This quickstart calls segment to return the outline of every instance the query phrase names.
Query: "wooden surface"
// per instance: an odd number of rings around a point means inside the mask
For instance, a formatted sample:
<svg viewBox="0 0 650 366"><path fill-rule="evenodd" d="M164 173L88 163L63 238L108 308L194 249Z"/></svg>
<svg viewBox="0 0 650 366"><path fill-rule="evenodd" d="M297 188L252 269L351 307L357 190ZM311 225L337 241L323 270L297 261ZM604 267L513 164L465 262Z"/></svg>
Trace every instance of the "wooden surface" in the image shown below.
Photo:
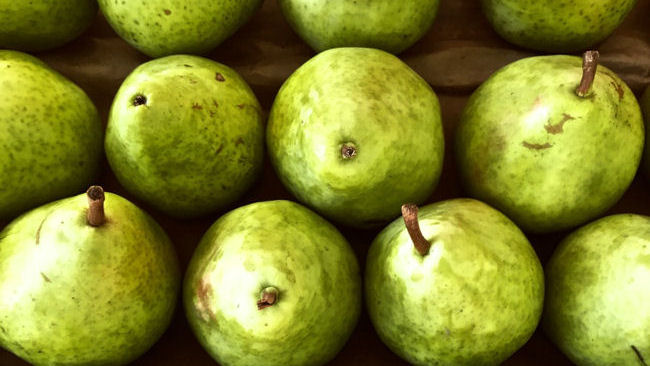
<svg viewBox="0 0 650 366"><path fill-rule="evenodd" d="M477 0L443 0L434 26L421 41L400 56L424 77L435 89L440 99L447 143L445 164L441 182L428 202L462 196L451 156L451 138L460 113L472 90L498 68L517 59L536 54L507 44L494 33L480 12ZM275 0L267 0L262 8L243 29L207 56L233 67L249 82L267 112L280 85L298 66L313 56L313 52L291 31L279 12ZM124 78L135 66L149 59L119 39L100 15L84 35L67 46L36 55L81 86L95 102L105 122L112 99ZM650 2L641 0L618 31L599 47L603 63L621 75L638 95L650 81L650 31L647 24ZM217 365L196 341L185 320L180 305L171 327L154 347L133 364L143 366ZM172 219L139 202L121 188L104 162L104 174L96 181L110 191L122 194L150 212L166 230L175 244L184 270L200 237L220 213L199 220L181 221ZM407 365L381 343L364 313L349 342L330 365ZM525 346L503 364L511 366L572 365L538 330ZM261 200L292 198L281 185L267 160L263 176L253 189L233 207ZM608 213L628 212L650 214L648 182L638 175L623 199ZM367 248L378 231L360 231L340 228L354 248L363 267ZM529 237L544 264L556 245L566 233ZM27 364L6 351L0 350L0 366L18 366Z"/></svg>

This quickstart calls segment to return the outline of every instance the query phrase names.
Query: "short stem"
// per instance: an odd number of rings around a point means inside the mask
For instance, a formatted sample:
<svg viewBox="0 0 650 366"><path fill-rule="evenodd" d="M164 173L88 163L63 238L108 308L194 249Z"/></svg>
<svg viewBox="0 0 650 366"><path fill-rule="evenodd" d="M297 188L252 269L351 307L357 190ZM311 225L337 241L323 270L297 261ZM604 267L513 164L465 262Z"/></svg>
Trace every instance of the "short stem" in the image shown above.
<svg viewBox="0 0 650 366"><path fill-rule="evenodd" d="M583 73L581 81L579 86L576 90L576 94L580 97L584 97L588 95L591 89L595 76L598 64L599 52L594 50L586 51L583 55Z"/></svg>
<svg viewBox="0 0 650 366"><path fill-rule="evenodd" d="M91 186L86 192L88 200L87 223L92 226L97 227L102 225L105 223L104 202L105 197L103 188L99 186Z"/></svg>
<svg viewBox="0 0 650 366"><path fill-rule="evenodd" d="M420 228L418 220L418 209L417 205L413 204L403 204L401 210L405 225L410 236L414 244L415 248L422 256L426 256L429 252L431 244L423 235Z"/></svg>
<svg viewBox="0 0 650 366"><path fill-rule="evenodd" d="M278 295L279 291L274 287L267 287L262 290L260 295L260 299L257 303L258 310L261 310L265 308L269 307L275 304L278 299Z"/></svg>

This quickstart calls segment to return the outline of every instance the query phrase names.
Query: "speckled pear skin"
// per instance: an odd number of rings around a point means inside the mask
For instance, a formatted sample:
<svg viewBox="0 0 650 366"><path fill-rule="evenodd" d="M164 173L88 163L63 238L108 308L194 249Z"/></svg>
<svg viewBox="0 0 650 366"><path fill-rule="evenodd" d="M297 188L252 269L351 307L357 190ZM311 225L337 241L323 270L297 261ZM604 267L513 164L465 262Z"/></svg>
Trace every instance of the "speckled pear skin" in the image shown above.
<svg viewBox="0 0 650 366"><path fill-rule="evenodd" d="M517 61L499 70L474 92L463 111L456 133L455 152L460 178L468 194L495 207L507 215L525 231L540 233L564 230L581 224L602 214L618 201L633 180L641 158L644 142L644 128L641 112L635 96L622 80L606 67L598 66L591 94L585 98L578 97L575 91L581 80L582 71L580 58L573 56L538 56Z"/></svg>
<svg viewBox="0 0 650 366"><path fill-rule="evenodd" d="M141 65L128 76L118 91L110 111L105 143L106 153L110 166L121 184L131 193L152 206L174 217L196 217L221 209L237 200L255 181L261 169L264 150L264 131L261 108L255 96L247 84L235 71L224 65L198 56L176 55L154 60ZM147 99L140 105L137 96L142 96Z"/></svg>
<svg viewBox="0 0 650 366"><path fill-rule="evenodd" d="M650 128L647 127L650 125L650 87L647 87L640 100L640 104L644 118L646 130L646 136L645 134L646 141L650 141ZM650 179L650 147L646 143L644 150L642 161L642 168L647 180Z"/></svg>
<svg viewBox="0 0 650 366"><path fill-rule="evenodd" d="M609 36L621 23L637 2L636 0L547 0L543 1L533 0L482 0L483 10L487 18L497 33L510 42L522 47L541 51L557 53L566 53L584 50L595 45Z"/></svg>
<svg viewBox="0 0 650 366"><path fill-rule="evenodd" d="M429 254L423 257L417 252L401 218L396 219L377 236L370 247L366 261L365 282L365 298L369 316L380 338L395 353L413 365L498 365L526 343L536 328L543 309L544 283L542 267L532 247L522 232L507 217L482 202L470 199L453 199L422 207L419 211L419 222L423 235L432 245Z"/></svg>
<svg viewBox="0 0 650 366"><path fill-rule="evenodd" d="M149 349L166 330L174 311L180 286L180 273L172 244L160 226L147 214L120 196L106 192L104 205L107 222L101 227L92 227L86 223L87 198L84 194L51 203L28 212L13 221L0 234L0 346L35 365L126 365Z"/></svg>
<svg viewBox="0 0 650 366"><path fill-rule="evenodd" d="M546 266L547 295L542 323L545 332L570 360L579 366L629 366L646 365L650 357L650 312L648 308L650 301L650 217L633 214L620 214L603 218L578 229L562 241ZM644 364L640 358L646 359Z"/></svg>
<svg viewBox="0 0 650 366"><path fill-rule="evenodd" d="M0 87L3 93L0 102L0 219L8 220L38 205L84 191L97 174L102 156L103 127L96 108L83 90L35 57L16 51L0 50Z"/></svg>
<svg viewBox="0 0 650 366"><path fill-rule="evenodd" d="M434 92L424 80L395 56L380 50L364 48L339 48L322 52L303 65L283 84L272 106L267 129L267 143L271 161L284 185L301 201L316 209L321 214L342 224L357 227L373 227L386 222L399 215L401 205L405 202L423 202L431 194L438 182L442 167L444 143L439 103ZM356 156L345 159L341 150L346 144L356 147Z"/></svg>
<svg viewBox="0 0 650 366"><path fill-rule="evenodd" d="M151 0L147 1L99 0L99 5L108 22L120 37L140 51L152 57L158 57L176 54L202 54L211 50L233 34L252 16L261 5L264 0Z"/></svg>
<svg viewBox="0 0 650 366"><path fill-rule="evenodd" d="M251 204L229 212L214 223L201 240L191 260L184 282L184 303L187 317L197 339L213 358L222 366L296 366L323 365L334 357L347 341L357 322L361 309L361 279L356 258L345 238L327 221L299 204L288 201L268 201ZM269 286L277 288L279 292L277 302L269 307L258 310L257 304L262 290Z"/></svg>
<svg viewBox="0 0 650 366"><path fill-rule="evenodd" d="M96 17L98 6L96 0L50 0L28 1L0 0L0 48L6 48L24 51L42 51L58 47L76 38L84 32Z"/></svg>
<svg viewBox="0 0 650 366"><path fill-rule="evenodd" d="M404 1L382 0L335 1L321 0L279 0L280 8L293 30L314 49L319 52L327 49L339 47L365 47L382 49L392 53L400 53L420 39L432 25L438 10L439 0L418 0Z"/></svg>

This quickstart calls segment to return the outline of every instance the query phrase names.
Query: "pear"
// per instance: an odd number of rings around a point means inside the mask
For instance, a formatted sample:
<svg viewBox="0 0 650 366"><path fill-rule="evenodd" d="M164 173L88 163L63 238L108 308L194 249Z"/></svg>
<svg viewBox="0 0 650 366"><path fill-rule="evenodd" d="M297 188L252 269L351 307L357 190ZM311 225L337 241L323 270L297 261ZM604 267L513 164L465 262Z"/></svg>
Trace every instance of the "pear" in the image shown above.
<svg viewBox="0 0 650 366"><path fill-rule="evenodd" d="M299 199L326 217L346 225L357 227L373 227L384 223L399 215L402 202L422 202L431 195L438 182L442 168L444 141L439 102L435 93L424 80L397 57L381 50L366 48L338 48L322 52L297 69L282 86L272 106L267 129L267 143L272 164L285 186Z"/></svg>
<svg viewBox="0 0 650 366"><path fill-rule="evenodd" d="M98 7L96 0L35 1L24 1L0 0L0 48L6 48L24 51L42 51L58 47L76 38L90 25L97 15Z"/></svg>
<svg viewBox="0 0 650 366"><path fill-rule="evenodd" d="M634 7L638 0L574 0L570 1L560 0L482 0L483 10L487 18L497 32L506 40L519 46L541 51L564 53L582 51L597 44L606 38L622 23L626 16Z"/></svg>
<svg viewBox="0 0 650 366"><path fill-rule="evenodd" d="M264 131L261 108L254 94L244 80L231 68L208 59L187 55L175 55L154 60L139 66L125 79L112 104L106 133L105 146L108 161L119 182L132 194L156 208L174 217L197 217L223 208L237 200L255 181L262 167L264 147Z"/></svg>
<svg viewBox="0 0 650 366"><path fill-rule="evenodd" d="M262 5L262 0L163 0L131 1L98 0L99 5L106 19L120 37L140 51L152 57L160 57L175 54L203 54L214 48L237 31L255 12Z"/></svg>
<svg viewBox="0 0 650 366"><path fill-rule="evenodd" d="M269 201L255 203L233 210L216 221L202 238L189 264L184 283L184 302L187 318L198 340L214 359L222 366L290 366L323 365L334 357L346 342L357 322L361 308L361 280L356 258L345 238L328 222L303 206L289 201Z"/></svg>
<svg viewBox="0 0 650 366"><path fill-rule="evenodd" d="M462 114L460 123L456 131L455 154L462 183L469 195L492 205L503 212L527 232L542 233L564 230L581 224L601 215L618 201L633 180L641 159L645 136L642 115L636 98L629 88L614 72L598 64L598 52L590 51L584 54L582 65L579 57L562 55L529 57L515 62L497 71L472 94Z"/></svg>
<svg viewBox="0 0 650 366"><path fill-rule="evenodd" d="M605 217L582 227L573 232L560 243L546 266L547 294L542 324L548 336L572 362L579 366L647 366L650 361L650 311L648 305L650 301L650 217L633 214L619 214Z"/></svg>
<svg viewBox="0 0 650 366"><path fill-rule="evenodd" d="M103 192L102 187L92 186L86 194L60 200L37 208L15 219L0 234L0 346L35 365L126 365L149 349L168 327L175 308L180 282L179 268L172 244L160 226L146 213L120 196Z"/></svg>
<svg viewBox="0 0 650 366"><path fill-rule="evenodd" d="M392 222L374 240L369 250L366 262L365 283L366 304L370 318L380 338L395 353L413 365L498 365L526 343L536 328L542 312L544 291L544 282L542 268L538 258L525 236L506 216L482 202L470 199L454 199L425 206L420 210L413 204L403 205L403 217Z"/></svg>
<svg viewBox="0 0 650 366"><path fill-rule="evenodd" d="M392 53L399 53L409 47L421 38L431 26L437 14L439 0L420 0L400 1L388 0L354 1L304 0L279 0L280 9L291 26L312 48L319 52L327 49L339 47L365 47L382 49Z"/></svg>
<svg viewBox="0 0 650 366"><path fill-rule="evenodd" d="M644 92L640 100L640 103L645 122L646 129L646 133L645 137L646 141L650 141L650 128L647 127L650 126L650 87L647 87ZM650 179L650 147L646 143L644 150L642 161L642 168L646 178Z"/></svg>
<svg viewBox="0 0 650 366"><path fill-rule="evenodd" d="M82 89L35 57L18 51L0 50L0 83L2 90L0 101L0 220L7 220L44 203L82 192L92 181L98 173L102 156L103 127L94 104Z"/></svg>

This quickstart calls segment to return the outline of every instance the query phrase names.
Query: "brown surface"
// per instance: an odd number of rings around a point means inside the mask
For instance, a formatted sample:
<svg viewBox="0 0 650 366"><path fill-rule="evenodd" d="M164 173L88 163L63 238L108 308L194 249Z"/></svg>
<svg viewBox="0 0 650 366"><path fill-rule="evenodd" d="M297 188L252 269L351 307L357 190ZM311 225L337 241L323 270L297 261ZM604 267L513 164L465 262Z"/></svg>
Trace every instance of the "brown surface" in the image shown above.
<svg viewBox="0 0 650 366"><path fill-rule="evenodd" d="M517 59L534 54L510 45L498 38L481 15L478 2L474 0L450 0L442 2L439 17L424 39L400 56L433 86L440 98L447 141L445 164L441 182L429 201L462 196L451 158L451 138L461 110L472 90L498 68ZM251 22L208 56L237 70L251 85L264 108L268 110L281 83L301 64L314 54L288 27L278 10L274 0L268 0ZM100 15L91 28L80 38L65 47L37 55L83 88L94 101L105 121L111 101L122 81L131 70L149 59L118 38ZM602 62L620 75L638 94L650 81L650 49L647 17L650 12L650 2L641 0L619 31L599 47ZM171 327L158 343L133 365L217 365L195 340L187 325L182 312L178 311ZM149 211L168 232L175 244L184 269L201 236L219 214L195 221L177 221L157 212L134 199L119 186L111 172L106 167L98 182L110 191L124 195ZM365 313L347 345L330 365L407 365L380 343ZM504 364L509 366L558 365L571 365L557 349L538 331L528 343ZM610 213L629 212L650 214L650 197L645 179L637 177L630 189ZM267 161L262 179L237 206L260 200L291 198L279 182ZM341 228L352 244L363 267L366 250L377 231L357 231ZM544 264L563 233L529 237ZM0 366L18 366L27 364L7 352L0 350Z"/></svg>

